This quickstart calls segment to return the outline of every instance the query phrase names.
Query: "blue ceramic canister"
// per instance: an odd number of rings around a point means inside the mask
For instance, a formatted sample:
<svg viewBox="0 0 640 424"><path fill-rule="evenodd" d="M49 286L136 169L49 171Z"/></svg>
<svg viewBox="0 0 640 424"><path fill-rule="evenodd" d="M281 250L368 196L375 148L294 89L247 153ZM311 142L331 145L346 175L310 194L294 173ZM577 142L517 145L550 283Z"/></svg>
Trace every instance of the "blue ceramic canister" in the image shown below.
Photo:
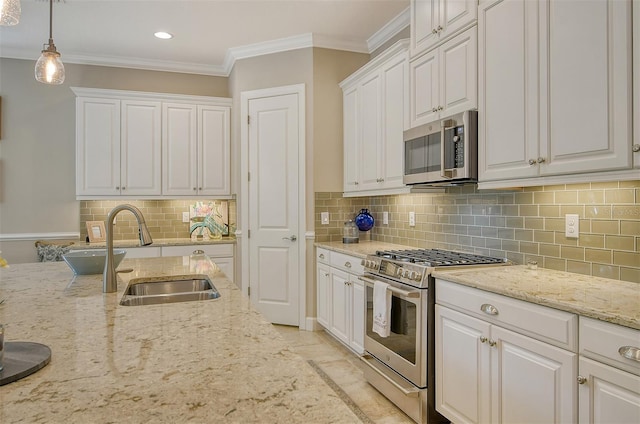
<svg viewBox="0 0 640 424"><path fill-rule="evenodd" d="M368 209L361 209L359 214L355 217L355 222L357 226L360 231L369 231L374 225L374 220L373 216L369 213Z"/></svg>

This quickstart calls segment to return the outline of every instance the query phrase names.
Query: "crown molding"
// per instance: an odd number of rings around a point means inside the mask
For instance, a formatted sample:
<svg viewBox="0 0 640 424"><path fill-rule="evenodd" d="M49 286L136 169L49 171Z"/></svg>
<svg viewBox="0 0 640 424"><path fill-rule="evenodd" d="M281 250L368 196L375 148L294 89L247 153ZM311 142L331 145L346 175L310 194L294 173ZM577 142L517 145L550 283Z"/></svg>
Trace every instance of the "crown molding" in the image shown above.
<svg viewBox="0 0 640 424"><path fill-rule="evenodd" d="M375 33L367 40L368 53L372 53L401 31L410 25L410 9L408 6L407 8L391 20Z"/></svg>

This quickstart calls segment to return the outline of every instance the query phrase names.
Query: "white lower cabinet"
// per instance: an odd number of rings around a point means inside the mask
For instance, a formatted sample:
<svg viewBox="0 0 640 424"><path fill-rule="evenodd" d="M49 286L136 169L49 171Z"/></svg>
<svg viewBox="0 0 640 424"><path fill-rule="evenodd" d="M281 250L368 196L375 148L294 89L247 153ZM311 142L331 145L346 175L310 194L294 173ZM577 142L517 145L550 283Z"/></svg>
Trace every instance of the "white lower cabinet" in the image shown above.
<svg viewBox="0 0 640 424"><path fill-rule="evenodd" d="M576 342L577 334L577 317L571 314L444 281L437 279L436 332L436 410L455 423L571 423L577 421L577 390L576 386L577 366Z"/></svg>
<svg viewBox="0 0 640 424"><path fill-rule="evenodd" d="M324 327L336 338L360 355L364 352L364 330L365 298L364 283L358 279L358 275L362 275L362 269L359 258L318 248L316 256L317 260L317 322ZM344 269L352 270L355 272L349 272Z"/></svg>
<svg viewBox="0 0 640 424"><path fill-rule="evenodd" d="M625 327L588 318L581 317L579 331L580 336L579 383L579 422L593 424L626 423L640 423L640 363L637 358L640 347L640 331Z"/></svg>

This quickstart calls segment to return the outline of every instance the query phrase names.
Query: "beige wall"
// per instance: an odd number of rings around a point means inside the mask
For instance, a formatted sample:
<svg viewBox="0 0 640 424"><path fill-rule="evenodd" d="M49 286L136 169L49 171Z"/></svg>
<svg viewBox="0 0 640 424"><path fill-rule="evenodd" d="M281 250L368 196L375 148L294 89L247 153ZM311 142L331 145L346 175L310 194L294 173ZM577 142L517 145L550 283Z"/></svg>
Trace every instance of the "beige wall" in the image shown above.
<svg viewBox="0 0 640 424"><path fill-rule="evenodd" d="M341 240L342 222L355 216L361 208L368 208L377 221L369 237L377 240L423 248L439 248L470 251L509 259L520 265L535 259L541 267L640 283L640 181L593 183L532 187L516 190L476 190L474 186L447 189L445 194L418 194L356 198L342 198L342 193L316 193L316 237L318 241ZM570 213L580 215L580 239L566 239L564 231L564 215ZM324 211L330 211L331 222L329 226L320 225L320 213ZM408 227L408 211L416 212L416 227ZM389 225L381 224L383 211L389 212Z"/></svg>
<svg viewBox="0 0 640 424"><path fill-rule="evenodd" d="M66 64L66 82L60 86L50 86L36 82L33 71L34 61L0 58L0 95L2 99L2 125L0 143L0 234L37 234L79 231L79 203L75 198L75 96L69 87L73 86L228 97L228 79L219 77L71 64ZM3 241L0 245L3 256L13 263L35 261L33 241Z"/></svg>
<svg viewBox="0 0 640 424"><path fill-rule="evenodd" d="M369 59L369 55L342 51L316 48L313 52L313 88L314 96L313 159L314 191L340 191L343 187L343 129L342 91L338 84L366 63Z"/></svg>

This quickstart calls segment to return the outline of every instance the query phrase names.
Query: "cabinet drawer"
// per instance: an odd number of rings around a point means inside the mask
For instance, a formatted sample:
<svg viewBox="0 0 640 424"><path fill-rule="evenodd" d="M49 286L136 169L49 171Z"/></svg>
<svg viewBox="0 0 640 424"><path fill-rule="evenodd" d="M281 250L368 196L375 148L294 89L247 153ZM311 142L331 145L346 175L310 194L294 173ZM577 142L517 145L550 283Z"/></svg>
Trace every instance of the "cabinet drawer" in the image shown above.
<svg viewBox="0 0 640 424"><path fill-rule="evenodd" d="M361 259L357 257L344 254L333 251L331 252L330 261L331 266L354 274L361 275L364 273L364 268L361 263Z"/></svg>
<svg viewBox="0 0 640 424"><path fill-rule="evenodd" d="M628 358L622 355L626 351L630 356L634 351L637 356L640 349L640 331L630 328L585 317L580 317L579 322L579 351L580 355L605 363L612 366L635 374L640 376L640 357L636 360ZM630 349L623 349L626 347Z"/></svg>
<svg viewBox="0 0 640 424"><path fill-rule="evenodd" d="M577 351L577 315L547 307L523 301L438 279L436 283L436 303L446 305L452 308L477 317L488 322L496 324L547 343L575 352Z"/></svg>
<svg viewBox="0 0 640 424"><path fill-rule="evenodd" d="M162 256L188 256L194 253L194 251L201 250L203 251L205 255L212 257L233 257L234 253L234 248L233 244L219 244L215 245L194 245L172 246L162 246Z"/></svg>
<svg viewBox="0 0 640 424"><path fill-rule="evenodd" d="M317 262L321 263L330 264L331 253L329 250L322 248L316 248L316 258Z"/></svg>

